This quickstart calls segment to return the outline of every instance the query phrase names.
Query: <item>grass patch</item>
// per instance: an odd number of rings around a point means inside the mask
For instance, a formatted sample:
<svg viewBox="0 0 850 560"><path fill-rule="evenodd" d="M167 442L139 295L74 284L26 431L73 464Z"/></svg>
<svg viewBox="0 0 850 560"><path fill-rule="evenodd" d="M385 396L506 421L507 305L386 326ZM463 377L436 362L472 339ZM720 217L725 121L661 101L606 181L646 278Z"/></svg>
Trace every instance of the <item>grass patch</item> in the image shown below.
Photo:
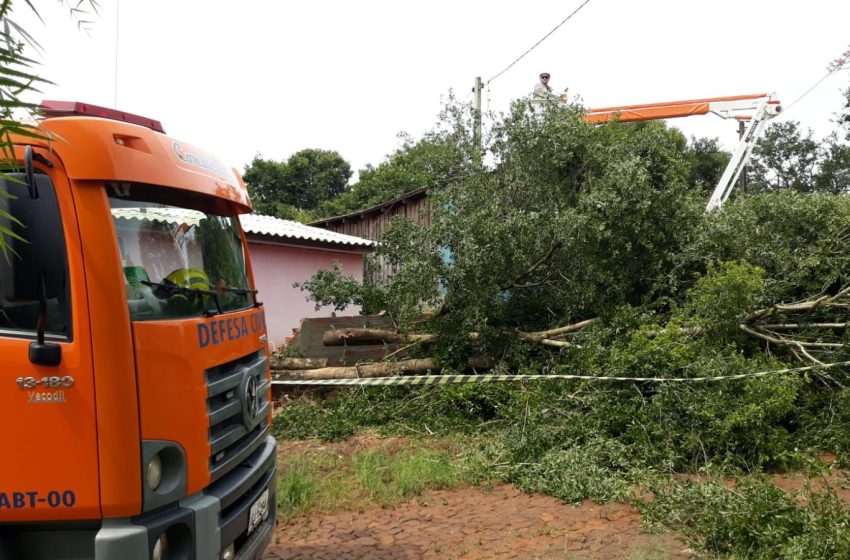
<svg viewBox="0 0 850 560"><path fill-rule="evenodd" d="M357 454L353 458L356 479L360 489L376 503L386 505L399 502L419 495L425 490L452 489L464 482L462 472L445 451L423 450L414 452L390 454L382 451L369 451Z"/></svg>
<svg viewBox="0 0 850 560"><path fill-rule="evenodd" d="M281 517L288 518L311 510L316 501L319 484L306 463L291 464L292 465L281 474L278 480L278 506Z"/></svg>
<svg viewBox="0 0 850 560"><path fill-rule="evenodd" d="M312 513L347 510L361 510L373 505L386 506L406 501L430 490L453 489L464 484L477 484L487 479L485 459L469 445L430 440L426 441L378 440L366 449L350 449L340 445L315 446L283 454L279 463L280 467L278 500L281 519L288 521L294 518Z"/></svg>

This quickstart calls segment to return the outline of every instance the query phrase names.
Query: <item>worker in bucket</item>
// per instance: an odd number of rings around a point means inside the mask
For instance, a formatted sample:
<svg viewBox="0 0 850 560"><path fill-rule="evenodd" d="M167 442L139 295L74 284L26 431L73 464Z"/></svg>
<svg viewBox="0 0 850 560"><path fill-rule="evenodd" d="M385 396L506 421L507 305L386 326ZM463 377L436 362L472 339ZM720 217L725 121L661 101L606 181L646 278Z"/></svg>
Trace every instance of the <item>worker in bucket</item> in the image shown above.
<svg viewBox="0 0 850 560"><path fill-rule="evenodd" d="M566 96L567 90L565 89L563 93L559 94L553 92L552 88L549 84L550 76L549 72L544 72L539 75L539 82L534 87L532 94L532 99L537 101L542 100L549 100L562 102L566 101Z"/></svg>

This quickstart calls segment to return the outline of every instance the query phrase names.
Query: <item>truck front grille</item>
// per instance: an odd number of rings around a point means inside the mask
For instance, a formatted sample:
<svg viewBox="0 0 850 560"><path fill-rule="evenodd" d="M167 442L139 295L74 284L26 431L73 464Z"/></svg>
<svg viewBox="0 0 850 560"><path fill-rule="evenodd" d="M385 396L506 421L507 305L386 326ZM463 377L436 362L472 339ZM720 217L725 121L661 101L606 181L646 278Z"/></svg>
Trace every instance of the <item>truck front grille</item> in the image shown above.
<svg viewBox="0 0 850 560"><path fill-rule="evenodd" d="M248 458L264 441L269 432L268 413L270 404L268 400L267 359L261 351L210 369L205 372L207 391L207 407L209 420L210 464L211 481L216 481Z"/></svg>

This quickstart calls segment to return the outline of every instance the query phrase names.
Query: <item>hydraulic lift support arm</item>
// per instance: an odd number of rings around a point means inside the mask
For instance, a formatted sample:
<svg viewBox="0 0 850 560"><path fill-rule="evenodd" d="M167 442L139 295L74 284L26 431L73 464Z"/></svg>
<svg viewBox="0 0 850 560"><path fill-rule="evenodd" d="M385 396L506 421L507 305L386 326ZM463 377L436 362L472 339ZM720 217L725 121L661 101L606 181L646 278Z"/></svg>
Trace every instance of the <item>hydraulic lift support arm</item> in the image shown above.
<svg viewBox="0 0 850 560"><path fill-rule="evenodd" d="M712 113L726 119L732 118L748 123L730 160L708 203L706 210L710 211L721 206L728 198L735 184L750 156L755 143L762 133L767 122L781 112L781 105L772 93L759 93L746 95L654 103L589 109L583 119L593 123L604 123L613 120L621 122L631 122L675 118Z"/></svg>

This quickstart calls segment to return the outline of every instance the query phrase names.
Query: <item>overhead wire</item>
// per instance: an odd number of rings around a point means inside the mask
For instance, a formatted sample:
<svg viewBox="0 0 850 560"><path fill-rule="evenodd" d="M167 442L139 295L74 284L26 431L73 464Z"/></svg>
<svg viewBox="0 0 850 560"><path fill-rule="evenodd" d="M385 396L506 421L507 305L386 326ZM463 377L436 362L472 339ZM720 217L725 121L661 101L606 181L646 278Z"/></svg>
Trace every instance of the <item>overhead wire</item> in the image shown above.
<svg viewBox="0 0 850 560"><path fill-rule="evenodd" d="M816 82L794 101L791 104L784 108L784 112L786 112L800 101L807 96L830 76L842 70L850 69L850 49L829 65L827 73Z"/></svg>
<svg viewBox="0 0 850 560"><path fill-rule="evenodd" d="M513 67L518 62L532 51L564 24L579 12L582 8L588 4L591 0L586 0L580 5L553 29L526 51L504 69L486 82L487 85L502 75Z"/></svg>
<svg viewBox="0 0 850 560"><path fill-rule="evenodd" d="M783 113L785 113L814 90L830 76L836 71L830 71L828 72L816 82L807 90L794 101L783 109Z"/></svg>

